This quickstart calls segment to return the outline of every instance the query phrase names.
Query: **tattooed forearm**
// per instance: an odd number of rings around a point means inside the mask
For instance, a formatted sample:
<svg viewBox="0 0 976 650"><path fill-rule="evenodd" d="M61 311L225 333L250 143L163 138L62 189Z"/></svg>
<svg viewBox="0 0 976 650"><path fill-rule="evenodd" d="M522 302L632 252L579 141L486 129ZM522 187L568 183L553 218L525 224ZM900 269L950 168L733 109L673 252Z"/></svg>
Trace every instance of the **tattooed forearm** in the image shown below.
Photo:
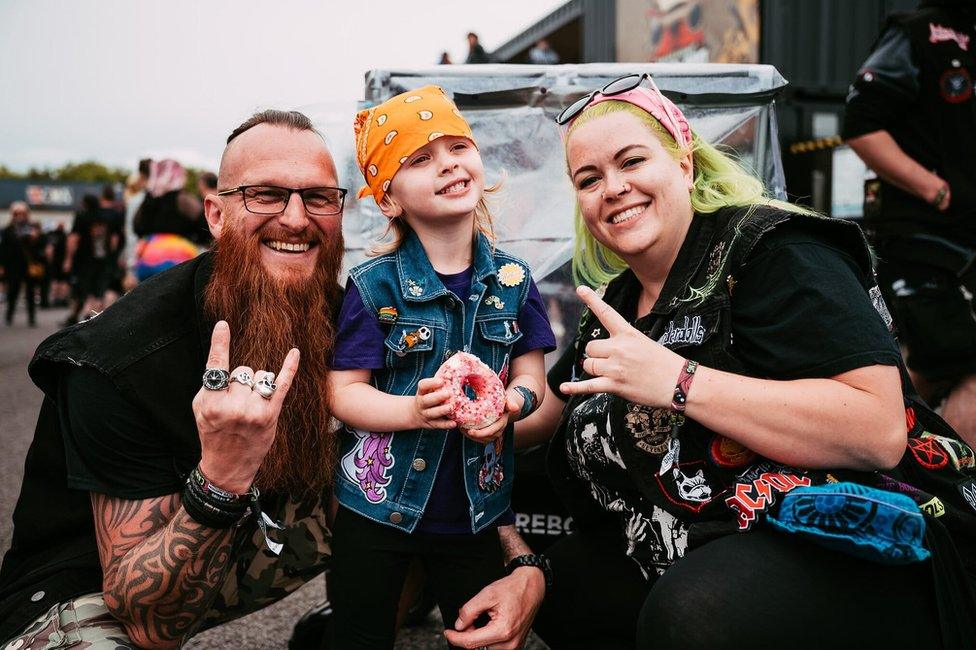
<svg viewBox="0 0 976 650"><path fill-rule="evenodd" d="M507 525L498 527L498 534L504 560L506 564L518 556L532 553L531 548L526 544L517 531L514 525Z"/></svg>
<svg viewBox="0 0 976 650"><path fill-rule="evenodd" d="M104 573L104 598L107 607L125 626L133 641L144 647L175 647L202 617L220 588L229 566L233 530L217 530L199 524L190 518L180 506L180 496L176 494L161 498L133 501L92 494L98 545Z"/></svg>

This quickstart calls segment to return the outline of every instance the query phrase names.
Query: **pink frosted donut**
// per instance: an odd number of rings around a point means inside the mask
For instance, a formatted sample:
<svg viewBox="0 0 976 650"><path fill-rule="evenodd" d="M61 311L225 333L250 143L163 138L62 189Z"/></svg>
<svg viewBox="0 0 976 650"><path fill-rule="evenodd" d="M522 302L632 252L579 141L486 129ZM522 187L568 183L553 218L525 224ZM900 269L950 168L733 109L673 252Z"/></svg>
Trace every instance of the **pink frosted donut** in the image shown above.
<svg viewBox="0 0 976 650"><path fill-rule="evenodd" d="M504 387L498 376L476 356L463 352L457 352L441 365L435 376L443 380L451 392L451 419L463 428L476 429L487 426L498 419L504 411L506 401ZM477 395L473 400L466 394L465 387L469 388Z"/></svg>

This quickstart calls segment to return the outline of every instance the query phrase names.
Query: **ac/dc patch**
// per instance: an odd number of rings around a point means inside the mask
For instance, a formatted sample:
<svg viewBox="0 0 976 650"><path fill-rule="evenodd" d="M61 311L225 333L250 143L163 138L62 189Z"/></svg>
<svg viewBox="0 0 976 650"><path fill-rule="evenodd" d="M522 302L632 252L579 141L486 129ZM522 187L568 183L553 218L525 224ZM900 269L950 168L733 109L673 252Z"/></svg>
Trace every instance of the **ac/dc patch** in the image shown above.
<svg viewBox="0 0 976 650"><path fill-rule="evenodd" d="M743 445L724 436L715 435L709 446L709 457L714 464L722 468L733 469L744 467L757 458L757 454Z"/></svg>
<svg viewBox="0 0 976 650"><path fill-rule="evenodd" d="M758 515L766 511L775 503L778 493L784 494L798 487L812 485L809 478L786 472L763 472L751 481L742 481L733 485L733 494L725 499L726 505L738 514L738 527L741 531L750 529ZM751 471L746 474L752 475Z"/></svg>
<svg viewBox="0 0 976 650"><path fill-rule="evenodd" d="M944 100L950 103L961 103L971 99L973 92L973 84L969 72L964 68L952 68L947 70L940 76L939 83L940 94Z"/></svg>
<svg viewBox="0 0 976 650"><path fill-rule="evenodd" d="M946 451L938 441L932 438L908 438L908 447L917 462L924 467L931 470L938 470L943 468L949 463L949 457Z"/></svg>

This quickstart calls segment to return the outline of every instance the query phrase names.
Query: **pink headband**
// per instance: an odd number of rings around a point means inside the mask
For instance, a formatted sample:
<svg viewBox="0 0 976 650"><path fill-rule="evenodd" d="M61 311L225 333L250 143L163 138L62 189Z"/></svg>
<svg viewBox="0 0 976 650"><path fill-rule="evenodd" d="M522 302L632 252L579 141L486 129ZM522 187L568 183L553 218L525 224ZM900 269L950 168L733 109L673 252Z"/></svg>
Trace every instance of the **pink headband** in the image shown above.
<svg viewBox="0 0 976 650"><path fill-rule="evenodd" d="M586 108L607 101L622 101L638 107L652 115L669 133L680 147L684 148L691 144L692 134L689 124L679 108L659 91L653 81L649 79L653 87L649 88L641 86L619 94L605 95L597 93ZM565 135L573 122L571 120L564 128Z"/></svg>

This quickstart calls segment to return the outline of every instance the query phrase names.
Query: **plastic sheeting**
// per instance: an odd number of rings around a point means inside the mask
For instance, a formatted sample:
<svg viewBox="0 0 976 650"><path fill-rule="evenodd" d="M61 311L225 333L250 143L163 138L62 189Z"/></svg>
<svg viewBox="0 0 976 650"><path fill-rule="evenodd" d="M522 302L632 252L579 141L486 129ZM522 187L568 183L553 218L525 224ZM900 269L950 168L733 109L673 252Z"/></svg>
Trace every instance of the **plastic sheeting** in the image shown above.
<svg viewBox="0 0 976 650"><path fill-rule="evenodd" d="M445 66L416 70L374 70L366 73L365 100L358 105L326 102L302 108L325 134L338 164L340 181L351 190L343 220L347 268L363 260L371 247L381 240L387 224L371 198L359 202L354 195L363 182L356 165L352 134L353 115L358 108L371 106L401 92L433 82L451 93L473 128L484 161L488 184L500 182L500 189L489 196L501 248L526 260L547 303L560 346L574 334L580 306L573 293L569 264L573 248L574 194L566 173L563 148L554 118L566 104L624 74L649 71L662 91L681 107L693 129L707 140L731 150L765 182L771 193L783 199L785 190L773 104L774 96L787 83L772 65L702 64L588 64L553 66L505 65Z"/></svg>

